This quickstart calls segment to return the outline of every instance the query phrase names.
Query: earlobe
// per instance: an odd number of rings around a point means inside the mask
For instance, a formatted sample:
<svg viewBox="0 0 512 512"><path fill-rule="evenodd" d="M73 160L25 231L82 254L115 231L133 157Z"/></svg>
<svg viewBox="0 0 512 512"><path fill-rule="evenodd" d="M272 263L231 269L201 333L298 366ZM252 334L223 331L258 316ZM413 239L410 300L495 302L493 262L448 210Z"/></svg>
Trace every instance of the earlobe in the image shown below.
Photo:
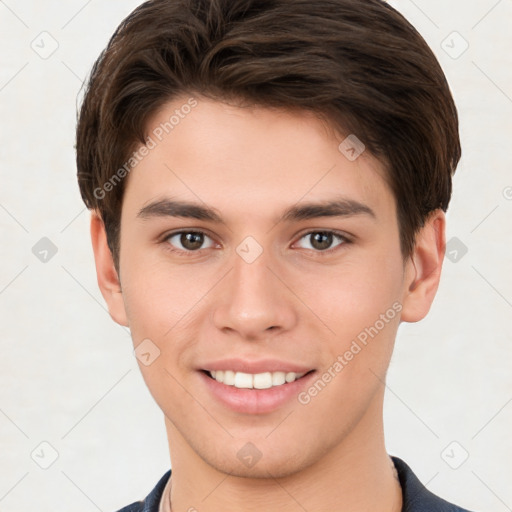
<svg viewBox="0 0 512 512"><path fill-rule="evenodd" d="M446 223L445 214L440 208L430 214L424 225L417 234L414 250L406 265L401 321L410 322L416 322L424 318L430 309L439 285L446 244L445 239L445 227Z"/></svg>
<svg viewBox="0 0 512 512"><path fill-rule="evenodd" d="M97 212L92 212L90 230L96 268L97 280L100 290L107 304L109 312L113 320L119 324L125 326L129 327L119 278L107 240L104 224Z"/></svg>

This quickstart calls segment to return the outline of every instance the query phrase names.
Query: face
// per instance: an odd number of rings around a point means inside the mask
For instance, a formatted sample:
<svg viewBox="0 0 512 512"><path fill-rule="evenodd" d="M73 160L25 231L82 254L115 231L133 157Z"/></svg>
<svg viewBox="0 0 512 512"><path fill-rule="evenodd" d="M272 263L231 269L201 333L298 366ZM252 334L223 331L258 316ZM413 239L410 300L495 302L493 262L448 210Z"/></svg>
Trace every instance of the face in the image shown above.
<svg viewBox="0 0 512 512"><path fill-rule="evenodd" d="M354 151L338 149L345 137L330 132L323 121L309 113L294 113L260 108L244 108L199 98L193 108L182 109L188 98L167 104L148 124L150 150L129 174L122 208L119 271L122 299L110 299L109 308L116 321L129 325L137 352L145 354L138 363L150 391L165 415L171 445L185 447L197 460L225 473L256 477L289 475L315 464L328 454L361 442L361 425L379 425L382 420L382 384L417 267L401 258L395 199L385 180L382 166L366 151L354 160ZM183 113L166 137L155 136L177 109Z"/></svg>

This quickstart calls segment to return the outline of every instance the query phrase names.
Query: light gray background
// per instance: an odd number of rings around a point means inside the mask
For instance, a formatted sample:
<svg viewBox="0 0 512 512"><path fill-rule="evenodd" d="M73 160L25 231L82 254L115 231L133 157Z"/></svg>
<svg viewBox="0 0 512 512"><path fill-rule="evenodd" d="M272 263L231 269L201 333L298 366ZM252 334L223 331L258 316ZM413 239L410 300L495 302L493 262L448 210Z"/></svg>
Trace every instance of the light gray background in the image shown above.
<svg viewBox="0 0 512 512"><path fill-rule="evenodd" d="M77 94L94 61L119 22L140 2L134 0L0 1L1 64L0 69L0 217L1 239L0 294L0 511L112 511L147 494L170 465L162 415L146 389L133 356L129 333L111 320L98 290L88 232L88 213L81 202L76 182L73 150ZM428 318L418 324L402 324L389 373L385 417L388 451L405 459L431 491L472 510L503 512L512 510L512 379L511 375L512 333L512 171L511 140L512 92L511 37L512 4L511 0L450 1L400 0L392 2L417 28L436 53L446 73L459 109L463 155L454 180L454 193L448 213L448 237L452 260L445 259L441 286ZM44 264L31 250L42 237L47 236L59 251ZM47 470L39 466L51 463L54 449L59 457Z"/></svg>

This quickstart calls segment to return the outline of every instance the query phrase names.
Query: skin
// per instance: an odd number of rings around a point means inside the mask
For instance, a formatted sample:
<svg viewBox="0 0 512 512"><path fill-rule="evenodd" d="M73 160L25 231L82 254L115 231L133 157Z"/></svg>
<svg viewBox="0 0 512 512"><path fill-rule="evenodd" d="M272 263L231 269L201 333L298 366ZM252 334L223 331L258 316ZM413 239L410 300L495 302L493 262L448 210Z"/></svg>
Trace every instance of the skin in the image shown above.
<svg viewBox="0 0 512 512"><path fill-rule="evenodd" d="M366 151L352 162L337 148L343 138L311 113L239 106L196 97L198 104L129 174L122 207L119 275L114 266L101 219L93 212L91 230L99 286L114 320L130 328L135 348L146 338L159 347L160 355L149 367L138 363L148 388L164 413L173 470L169 496L174 511L303 511L401 511L401 490L385 448L383 430L383 385L400 322L417 322L427 314L438 287L445 247L445 217L441 209L433 212L417 236L414 252L406 261L401 256L395 199L385 180L383 166ZM402 310L306 405L294 399L269 414L241 414L213 400L197 371L198 364L234 355L245 359L275 358L305 365L323 374L362 331L398 302ZM283 222L276 221L287 207L341 196L366 204L374 213ZM139 211L150 202L168 197L214 207L225 223L177 217L138 217ZM201 248L195 252L178 237L164 238L175 230L203 230L207 235ZM235 250L248 235L254 238L264 251L249 265ZM187 101L187 96L170 102L149 121L148 134ZM263 454L251 469L242 464L236 454L249 441ZM311 232L337 230L347 235L348 243L334 236L327 250L315 243Z"/></svg>

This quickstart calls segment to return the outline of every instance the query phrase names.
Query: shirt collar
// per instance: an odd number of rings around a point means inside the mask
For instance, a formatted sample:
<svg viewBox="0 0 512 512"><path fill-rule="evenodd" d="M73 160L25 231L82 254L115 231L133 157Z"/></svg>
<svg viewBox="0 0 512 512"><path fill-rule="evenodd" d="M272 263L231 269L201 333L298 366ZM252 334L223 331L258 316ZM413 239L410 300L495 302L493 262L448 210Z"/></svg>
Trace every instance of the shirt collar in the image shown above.
<svg viewBox="0 0 512 512"><path fill-rule="evenodd" d="M430 492L420 481L409 466L400 458L391 456L396 469L402 490L403 501L402 512L470 512L446 501Z"/></svg>

